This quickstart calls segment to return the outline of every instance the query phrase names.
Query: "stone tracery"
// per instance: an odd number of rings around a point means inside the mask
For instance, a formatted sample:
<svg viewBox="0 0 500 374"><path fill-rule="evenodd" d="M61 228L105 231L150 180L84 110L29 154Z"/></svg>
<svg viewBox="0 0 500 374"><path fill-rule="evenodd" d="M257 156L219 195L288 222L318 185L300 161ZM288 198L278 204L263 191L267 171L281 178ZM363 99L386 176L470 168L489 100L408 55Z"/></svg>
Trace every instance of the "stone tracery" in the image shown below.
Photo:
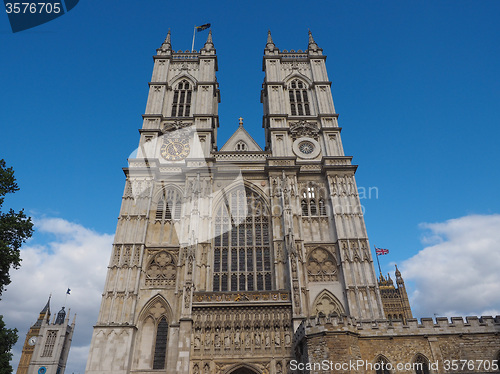
<svg viewBox="0 0 500 374"><path fill-rule="evenodd" d="M156 286L161 285L165 285L174 286L176 281L176 266L172 254L165 251L161 251L155 255L150 261L146 269L146 285Z"/></svg>
<svg viewBox="0 0 500 374"><path fill-rule="evenodd" d="M309 281L317 282L318 281L332 281L337 280L337 264L332 254L326 250L322 248L315 248L310 254L308 258L307 265L307 272Z"/></svg>

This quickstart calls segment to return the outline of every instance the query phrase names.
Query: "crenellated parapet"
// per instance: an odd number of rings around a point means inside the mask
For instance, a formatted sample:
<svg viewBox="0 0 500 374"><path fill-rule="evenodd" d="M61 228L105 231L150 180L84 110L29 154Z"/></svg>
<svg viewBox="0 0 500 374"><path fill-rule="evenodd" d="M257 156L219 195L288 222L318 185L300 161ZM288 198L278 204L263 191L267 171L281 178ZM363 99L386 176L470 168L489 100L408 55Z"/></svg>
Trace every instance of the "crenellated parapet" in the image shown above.
<svg viewBox="0 0 500 374"><path fill-rule="evenodd" d="M301 336L327 332L346 332L355 333L361 336L391 336L445 334L489 333L494 332L500 335L500 315L494 316L484 316L450 317L438 317L434 320L433 318L409 319L406 324L399 320L389 320L385 319L377 320L357 320L356 318L348 316L318 316L305 319L298 328L294 338L299 341Z"/></svg>
<svg viewBox="0 0 500 374"><path fill-rule="evenodd" d="M468 362L467 370L454 370L454 372L484 372L484 367L479 366L487 362L488 367L493 367L496 363L500 341L500 316L493 316L444 317L433 318L409 319L406 324L399 320L358 320L352 317L335 315L329 316L322 315L303 320L294 335L293 346L297 362L314 364L325 359L334 360L337 365L354 362L361 363L353 370L345 370L339 369L338 372L364 373L373 372L368 366L380 362L388 363L398 372L415 372L414 365L420 362L429 367L432 372L447 373L453 371L451 366L453 362Z"/></svg>

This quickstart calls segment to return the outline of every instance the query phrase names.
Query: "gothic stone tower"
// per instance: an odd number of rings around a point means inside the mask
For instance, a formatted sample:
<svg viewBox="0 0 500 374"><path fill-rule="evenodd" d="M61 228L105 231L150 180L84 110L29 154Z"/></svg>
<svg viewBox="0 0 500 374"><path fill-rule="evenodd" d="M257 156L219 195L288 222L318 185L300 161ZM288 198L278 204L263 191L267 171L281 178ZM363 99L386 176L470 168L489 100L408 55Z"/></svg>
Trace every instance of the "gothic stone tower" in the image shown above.
<svg viewBox="0 0 500 374"><path fill-rule="evenodd" d="M280 51L274 44L269 33L263 61L265 76L261 97L264 108L263 126L266 134L266 147L263 151L245 129L242 121L233 136L218 150L217 141L219 90L216 78L217 60L211 33L201 51L173 51L169 34L154 58L153 74L136 157L129 159L124 193L98 321L95 326L86 370L87 374L114 373L118 374L163 372L172 373L284 373L292 356L292 335L304 318L319 315L349 315L357 318L374 319L383 317L382 305L354 178L356 168L344 154L325 65L325 57L310 35L307 51Z"/></svg>
<svg viewBox="0 0 500 374"><path fill-rule="evenodd" d="M17 374L64 374L65 369L74 330L76 314L71 325L69 325L69 312L67 316L64 306L58 313L50 323L50 296L47 303L40 313L37 321L29 330L26 337L17 371Z"/></svg>
<svg viewBox="0 0 500 374"><path fill-rule="evenodd" d="M385 318L389 320L402 320L405 324L408 320L413 318L409 301L404 281L396 264L396 281L397 287L394 286L394 283L389 274L386 279L381 273L378 282L385 315Z"/></svg>

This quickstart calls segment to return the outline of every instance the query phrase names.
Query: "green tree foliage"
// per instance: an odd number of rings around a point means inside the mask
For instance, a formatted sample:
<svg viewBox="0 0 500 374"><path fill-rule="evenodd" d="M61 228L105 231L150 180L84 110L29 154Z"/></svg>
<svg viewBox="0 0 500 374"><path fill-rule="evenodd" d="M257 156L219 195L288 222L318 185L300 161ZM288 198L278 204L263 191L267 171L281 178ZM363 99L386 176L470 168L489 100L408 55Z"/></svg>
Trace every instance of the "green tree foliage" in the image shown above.
<svg viewBox="0 0 500 374"><path fill-rule="evenodd" d="M11 349L17 341L18 338L17 333L17 329L7 329L3 320L3 316L0 315L0 374L12 374L12 366L10 365L10 361L12 358L12 353L10 353Z"/></svg>
<svg viewBox="0 0 500 374"><path fill-rule="evenodd" d="M7 168L3 158L0 162L0 298L6 286L11 282L9 274L10 267L17 269L20 265L21 260L20 255L20 246L33 234L33 224L30 217L26 216L23 210L16 212L11 208L6 214L2 210L5 195L9 193L13 193L19 190L14 176L14 172L11 167Z"/></svg>
<svg viewBox="0 0 500 374"><path fill-rule="evenodd" d="M16 212L12 209L5 213L2 210L3 205L6 194L18 191L19 189L14 176L14 172L11 167L7 168L3 158L0 162L0 298L6 286L11 282L9 272L11 267L15 269L19 268L21 260L20 253L20 246L33 234L33 224L30 217L26 216L23 210ZM17 329L7 329L3 320L3 316L0 316L0 374L8 374L12 373L12 368L9 363L12 357L11 350L18 338L17 333Z"/></svg>

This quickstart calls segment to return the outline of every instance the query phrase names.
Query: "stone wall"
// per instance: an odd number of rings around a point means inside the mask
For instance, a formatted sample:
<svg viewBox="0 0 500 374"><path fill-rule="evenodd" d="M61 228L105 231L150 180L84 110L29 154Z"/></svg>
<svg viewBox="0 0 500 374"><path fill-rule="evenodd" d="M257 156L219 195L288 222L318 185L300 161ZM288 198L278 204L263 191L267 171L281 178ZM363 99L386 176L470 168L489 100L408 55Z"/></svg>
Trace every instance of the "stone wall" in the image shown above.
<svg viewBox="0 0 500 374"><path fill-rule="evenodd" d="M295 362L291 361L291 372L299 372L301 368L310 373L376 373L376 363L383 363L390 373L417 373L417 362L426 362L430 373L476 373L499 372L495 367L500 353L500 316L492 317L453 317L449 320L445 318L437 318L436 322L432 318L410 319L406 325L399 321L380 320L372 321L359 321L353 318L332 316L307 319L300 325L294 337ZM306 364L310 366L299 367L298 362Z"/></svg>

